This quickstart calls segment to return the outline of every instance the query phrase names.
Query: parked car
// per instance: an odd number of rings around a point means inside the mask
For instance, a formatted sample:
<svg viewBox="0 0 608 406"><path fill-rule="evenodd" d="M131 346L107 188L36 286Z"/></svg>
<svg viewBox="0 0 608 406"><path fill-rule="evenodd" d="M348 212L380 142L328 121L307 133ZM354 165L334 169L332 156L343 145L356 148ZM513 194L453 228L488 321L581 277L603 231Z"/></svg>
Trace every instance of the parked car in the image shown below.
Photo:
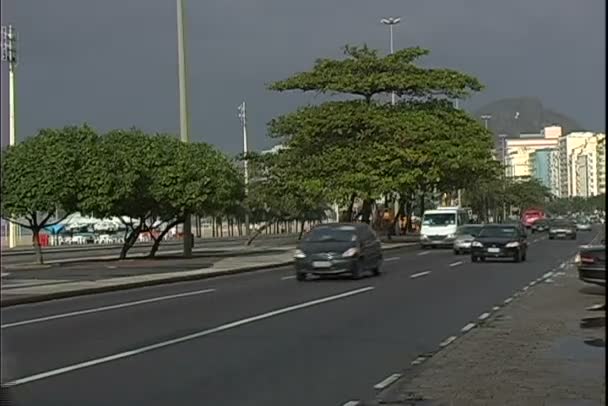
<svg viewBox="0 0 608 406"><path fill-rule="evenodd" d="M531 232L534 233L541 232L545 232L549 230L549 220L547 219L538 219L532 224L531 228Z"/></svg>
<svg viewBox="0 0 608 406"><path fill-rule="evenodd" d="M294 256L297 281L304 281L309 274L320 276L328 275L351 274L354 279L360 278L364 272L371 271L375 276L380 275L383 259L381 242L368 224L360 223L335 223L319 225L313 228L299 243Z"/></svg>
<svg viewBox="0 0 608 406"><path fill-rule="evenodd" d="M573 221L561 219L557 219L550 222L549 229L549 239L562 238L567 238L575 240L577 237L576 226Z"/></svg>
<svg viewBox="0 0 608 406"><path fill-rule="evenodd" d="M454 254L459 255L463 253L468 253L471 249L471 244L479 233L483 226L479 224L470 224L459 227L456 232L453 248Z"/></svg>
<svg viewBox="0 0 608 406"><path fill-rule="evenodd" d="M575 261L577 265L579 275L579 279L587 283L596 284L601 286L605 286L606 280L606 256L605 249L606 251L605 239L598 245L581 246L578 253Z"/></svg>
<svg viewBox="0 0 608 406"><path fill-rule="evenodd" d="M526 234L519 225L507 224L493 224L491 225L484 225L471 245L471 256L472 262L484 261L488 258L511 258L515 262L525 261L527 258L528 243Z"/></svg>

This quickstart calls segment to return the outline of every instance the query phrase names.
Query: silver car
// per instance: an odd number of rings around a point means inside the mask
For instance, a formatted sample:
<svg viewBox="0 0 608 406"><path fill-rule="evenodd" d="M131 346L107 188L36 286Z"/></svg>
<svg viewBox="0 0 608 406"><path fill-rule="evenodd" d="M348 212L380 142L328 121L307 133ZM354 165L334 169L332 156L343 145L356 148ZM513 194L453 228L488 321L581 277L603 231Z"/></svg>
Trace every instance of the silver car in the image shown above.
<svg viewBox="0 0 608 406"><path fill-rule="evenodd" d="M577 221L576 224L576 229L579 231L590 231L592 230L592 226L590 222L588 221Z"/></svg>
<svg viewBox="0 0 608 406"><path fill-rule="evenodd" d="M458 228L456 233L454 242L453 247L454 254L458 255L470 252L471 248L471 244L477 236L483 225L477 224L468 224L470 225L465 225Z"/></svg>

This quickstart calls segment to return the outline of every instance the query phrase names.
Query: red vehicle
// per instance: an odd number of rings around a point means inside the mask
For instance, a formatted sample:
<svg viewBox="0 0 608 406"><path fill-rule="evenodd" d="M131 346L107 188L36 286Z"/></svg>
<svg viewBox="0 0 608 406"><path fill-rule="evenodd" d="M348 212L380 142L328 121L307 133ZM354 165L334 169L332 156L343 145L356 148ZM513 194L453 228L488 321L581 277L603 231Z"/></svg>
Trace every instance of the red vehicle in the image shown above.
<svg viewBox="0 0 608 406"><path fill-rule="evenodd" d="M545 218L545 214L543 210L541 209L529 208L531 209L527 209L522 213L521 220L525 227L530 228L534 222L540 219L544 219Z"/></svg>

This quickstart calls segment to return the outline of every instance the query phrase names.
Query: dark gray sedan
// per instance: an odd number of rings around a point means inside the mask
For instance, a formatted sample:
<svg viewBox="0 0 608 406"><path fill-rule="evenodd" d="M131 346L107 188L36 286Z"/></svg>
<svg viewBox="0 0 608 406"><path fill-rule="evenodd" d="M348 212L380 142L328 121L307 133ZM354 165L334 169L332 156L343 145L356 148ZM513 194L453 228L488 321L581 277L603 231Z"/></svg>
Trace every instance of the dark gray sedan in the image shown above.
<svg viewBox="0 0 608 406"><path fill-rule="evenodd" d="M370 271L375 275L379 275L383 259L381 242L368 224L360 223L333 223L318 225L310 231L299 244L294 255L297 280L301 281L305 280L309 274L318 276L329 275L350 274L355 279L360 278L364 272Z"/></svg>

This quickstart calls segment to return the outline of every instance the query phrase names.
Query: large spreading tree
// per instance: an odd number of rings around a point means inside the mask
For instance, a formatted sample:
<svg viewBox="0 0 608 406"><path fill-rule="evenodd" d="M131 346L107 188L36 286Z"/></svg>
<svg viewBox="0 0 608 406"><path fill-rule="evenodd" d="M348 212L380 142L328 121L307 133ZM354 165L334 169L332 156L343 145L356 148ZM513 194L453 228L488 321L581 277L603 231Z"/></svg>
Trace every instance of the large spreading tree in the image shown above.
<svg viewBox="0 0 608 406"><path fill-rule="evenodd" d="M410 199L438 190L448 192L473 185L491 164L491 135L469 115L453 107L451 100L465 98L482 89L482 85L473 77L454 70L426 68L414 64L421 57L427 55L428 51L417 47L398 51L391 55L383 56L368 48L346 46L344 60L319 59L311 70L271 84L270 89L278 91L298 90L340 95L341 100L306 106L270 122L270 134L283 142L298 163L300 172L307 180L316 182L330 199L347 207L344 219L350 221L358 218L369 223L373 202L381 196L399 196L403 206ZM394 107L385 100L392 91L398 96L399 101ZM355 199L362 201L359 211L355 210Z"/></svg>

